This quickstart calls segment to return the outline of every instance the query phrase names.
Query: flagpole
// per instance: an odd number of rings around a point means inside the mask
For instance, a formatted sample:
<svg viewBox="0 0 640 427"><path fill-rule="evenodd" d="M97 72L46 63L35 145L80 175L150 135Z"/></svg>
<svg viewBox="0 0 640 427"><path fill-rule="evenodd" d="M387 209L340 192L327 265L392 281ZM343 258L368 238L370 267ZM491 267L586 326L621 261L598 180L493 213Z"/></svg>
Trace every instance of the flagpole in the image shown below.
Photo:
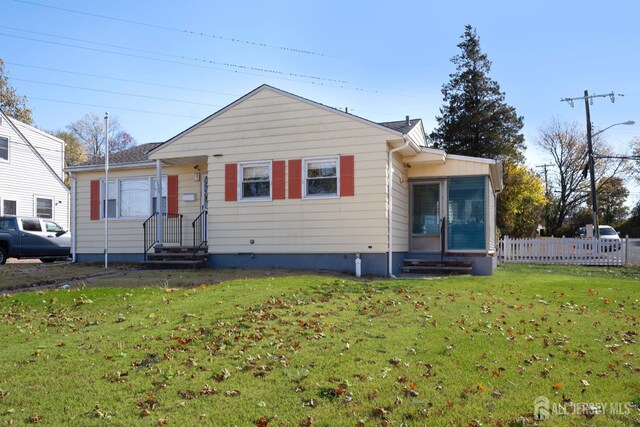
<svg viewBox="0 0 640 427"><path fill-rule="evenodd" d="M108 235L109 201L109 132L109 114L107 111L104 118L105 120L105 193L104 216L105 233L104 238L104 268L107 269L108 267Z"/></svg>

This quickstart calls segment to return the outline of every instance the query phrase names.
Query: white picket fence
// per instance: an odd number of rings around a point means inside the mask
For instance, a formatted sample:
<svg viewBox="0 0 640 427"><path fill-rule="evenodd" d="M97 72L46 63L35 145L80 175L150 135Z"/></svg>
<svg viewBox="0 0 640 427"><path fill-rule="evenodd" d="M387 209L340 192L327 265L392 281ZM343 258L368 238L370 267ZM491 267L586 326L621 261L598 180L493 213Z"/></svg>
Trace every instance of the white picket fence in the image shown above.
<svg viewBox="0 0 640 427"><path fill-rule="evenodd" d="M549 264L603 265L608 266L621 266L627 264L628 242L628 237L617 242L603 239L587 238L544 238L512 239L506 236L499 243L499 261L506 262Z"/></svg>

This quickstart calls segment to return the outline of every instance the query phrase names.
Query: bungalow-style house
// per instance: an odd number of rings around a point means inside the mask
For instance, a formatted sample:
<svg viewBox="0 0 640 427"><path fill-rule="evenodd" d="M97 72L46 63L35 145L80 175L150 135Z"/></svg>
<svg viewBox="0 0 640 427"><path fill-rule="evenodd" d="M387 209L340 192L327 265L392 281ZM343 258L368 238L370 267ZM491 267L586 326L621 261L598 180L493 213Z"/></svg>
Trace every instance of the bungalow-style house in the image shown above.
<svg viewBox="0 0 640 427"><path fill-rule="evenodd" d="M52 219L66 229L69 223L69 190L64 181L64 141L10 117L0 110L0 215L14 215Z"/></svg>
<svg viewBox="0 0 640 427"><path fill-rule="evenodd" d="M103 260L104 215L109 217L109 260L140 263L147 253L177 245L205 248L209 267L284 268L312 268L355 272L358 263L363 274L388 275L399 273L406 259L471 260L474 274L491 274L496 266L495 214L496 194L502 190L502 164L493 160L458 156L428 147L421 119L376 123L264 84L229 105L163 143L144 144L110 158L109 183L105 186L103 164L88 164L67 169L72 175L74 233L73 252L77 262L97 262Z"/></svg>

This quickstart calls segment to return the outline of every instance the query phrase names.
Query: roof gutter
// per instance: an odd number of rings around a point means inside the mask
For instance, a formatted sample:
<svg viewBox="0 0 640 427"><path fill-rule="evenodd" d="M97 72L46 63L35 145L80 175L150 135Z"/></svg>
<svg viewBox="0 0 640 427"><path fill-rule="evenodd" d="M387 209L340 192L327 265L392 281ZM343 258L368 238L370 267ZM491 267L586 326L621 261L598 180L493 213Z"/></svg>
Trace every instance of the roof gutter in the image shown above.
<svg viewBox="0 0 640 427"><path fill-rule="evenodd" d="M117 169L124 169L132 167L155 167L156 164L155 161L147 161L143 162L134 162L115 164L110 164L109 167L110 170ZM104 171L104 164L97 165L74 166L63 169L68 173L78 172L99 171Z"/></svg>
<svg viewBox="0 0 640 427"><path fill-rule="evenodd" d="M393 154L398 151L410 146L411 140L407 135L403 135L404 144L398 147L388 150L388 163L387 167L388 175L388 214L388 274L390 278L396 278L393 274L393 250L392 252L393 244L393 220L392 216L393 208Z"/></svg>

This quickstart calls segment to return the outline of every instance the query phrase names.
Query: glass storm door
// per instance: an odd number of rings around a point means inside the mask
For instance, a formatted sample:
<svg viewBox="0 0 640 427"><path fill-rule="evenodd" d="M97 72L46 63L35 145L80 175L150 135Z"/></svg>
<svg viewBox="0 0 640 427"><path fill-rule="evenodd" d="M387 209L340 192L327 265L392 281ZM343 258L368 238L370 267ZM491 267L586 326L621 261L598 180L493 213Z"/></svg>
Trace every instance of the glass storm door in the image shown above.
<svg viewBox="0 0 640 427"><path fill-rule="evenodd" d="M411 185L411 250L422 251L440 251L440 220L441 218L440 183L421 183Z"/></svg>

